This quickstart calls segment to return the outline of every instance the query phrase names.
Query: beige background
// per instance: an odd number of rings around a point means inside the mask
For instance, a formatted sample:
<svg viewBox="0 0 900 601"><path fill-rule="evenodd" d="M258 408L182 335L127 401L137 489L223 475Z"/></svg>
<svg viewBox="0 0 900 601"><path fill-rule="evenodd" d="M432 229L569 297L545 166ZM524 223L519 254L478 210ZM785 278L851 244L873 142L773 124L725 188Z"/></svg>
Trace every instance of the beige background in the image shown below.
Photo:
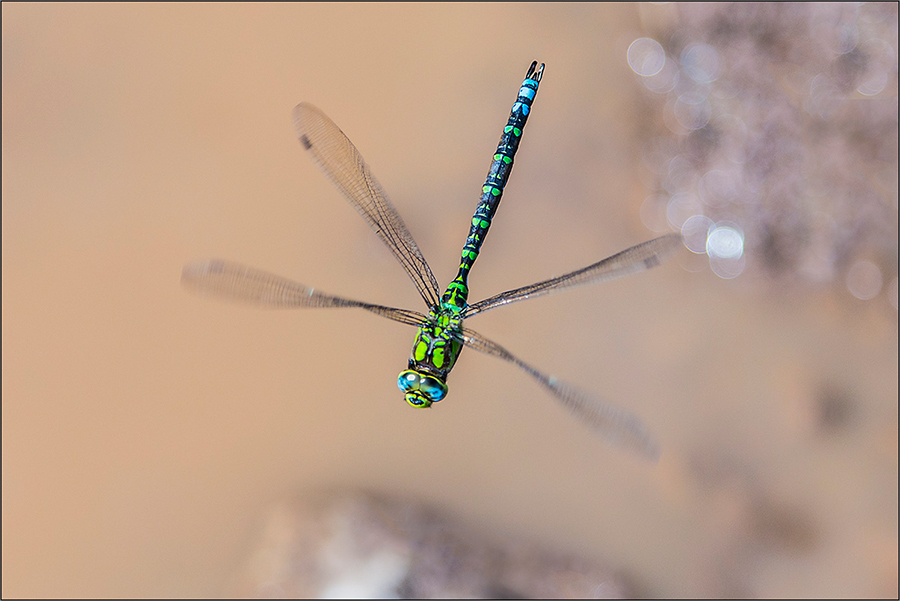
<svg viewBox="0 0 900 601"><path fill-rule="evenodd" d="M392 257L313 165L293 136L289 111L302 99L320 106L355 142L406 221L442 284L450 280L501 128L530 60L547 62L546 74L498 217L470 281L474 299L571 270L652 236L637 216L646 191L639 142L653 116L624 58L629 42L643 34L638 10L631 5L7 5L2 6L3 430L3 596L220 595L241 561L270 502L337 488L364 488L431 501L468 521L610 562L650 595L725 595L897 595L897 313L884 299L863 303L838 290L784 291L748 274L730 282L671 263L649 274L493 311L470 324L536 365L604 395L643 417L664 445L661 463L651 467L596 440L514 367L465 352L451 378L449 399L427 413L406 407L394 381L406 362L414 330L355 311L264 312L190 296L178 286L183 262L213 256L244 262L352 298L421 310L416 292ZM848 397L854 418L839 433L823 437L815 427L816 406L823 389Z"/></svg>

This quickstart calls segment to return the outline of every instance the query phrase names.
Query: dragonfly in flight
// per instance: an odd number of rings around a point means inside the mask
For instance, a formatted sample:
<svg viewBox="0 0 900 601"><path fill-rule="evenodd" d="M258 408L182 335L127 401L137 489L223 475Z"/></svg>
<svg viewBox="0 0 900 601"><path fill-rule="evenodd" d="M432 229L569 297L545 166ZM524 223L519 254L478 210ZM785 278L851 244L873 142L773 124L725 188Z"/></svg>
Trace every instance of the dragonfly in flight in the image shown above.
<svg viewBox="0 0 900 601"><path fill-rule="evenodd" d="M271 308L359 308L418 329L407 368L398 375L398 386L411 406L425 409L447 397L447 378L464 346L516 365L543 386L557 401L607 441L655 461L660 451L655 439L637 416L537 369L494 342L462 324L467 319L497 307L583 285L609 280L653 268L674 254L682 244L680 234L670 234L646 241L585 267L557 277L515 289L469 304L467 277L481 249L511 172L514 158L545 68L534 61L528 70L498 144L462 253L458 273L443 293L423 255L403 221L351 141L322 111L308 103L300 103L293 111L294 127L300 142L349 203L364 218L404 268L427 306L428 314L334 296L286 278L224 260L213 259L186 264L182 274L182 284L192 291Z"/></svg>

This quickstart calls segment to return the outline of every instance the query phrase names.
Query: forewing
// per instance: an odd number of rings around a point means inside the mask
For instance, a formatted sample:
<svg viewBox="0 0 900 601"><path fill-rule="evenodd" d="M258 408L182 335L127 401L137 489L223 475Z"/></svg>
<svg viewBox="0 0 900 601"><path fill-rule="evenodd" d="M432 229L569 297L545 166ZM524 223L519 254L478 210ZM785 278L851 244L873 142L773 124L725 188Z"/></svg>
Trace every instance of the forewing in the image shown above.
<svg viewBox="0 0 900 601"><path fill-rule="evenodd" d="M256 269L225 261L215 259L186 264L183 270L181 282L184 287L196 293L247 303L266 308L326 308L355 307L367 310L392 320L409 325L418 326L426 320L426 316L414 311L371 304L326 294L300 283Z"/></svg>
<svg viewBox="0 0 900 601"><path fill-rule="evenodd" d="M634 246L586 267L548 280L501 293L468 306L464 313L467 318L491 309L530 298L553 293L565 289L613 279L651 269L671 257L682 244L681 234L669 234Z"/></svg>
<svg viewBox="0 0 900 601"><path fill-rule="evenodd" d="M440 291L435 277L399 214L388 199L356 148L343 132L319 109L308 103L300 103L293 111L295 131L301 143L311 154L314 160L392 252L406 271L429 308L436 307L440 296Z"/></svg>

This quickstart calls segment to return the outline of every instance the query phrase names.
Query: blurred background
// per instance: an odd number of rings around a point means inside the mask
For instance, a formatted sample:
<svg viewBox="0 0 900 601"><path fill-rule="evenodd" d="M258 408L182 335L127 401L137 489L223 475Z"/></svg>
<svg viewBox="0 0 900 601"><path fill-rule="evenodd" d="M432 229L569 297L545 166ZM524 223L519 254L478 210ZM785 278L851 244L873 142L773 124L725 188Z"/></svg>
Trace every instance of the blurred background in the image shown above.
<svg viewBox="0 0 900 601"><path fill-rule="evenodd" d="M632 593L656 596L898 596L897 5L443 4L86 5L2 4L2 596L225 596L235 589L274 505L358 489L425 504L492 538L516 537L611 567ZM402 215L442 285L452 279L490 158L530 61L545 61L547 69L497 218L470 280L473 301L586 265L663 232L683 230L688 248L664 266L639 276L514 305L475 319L470 325L525 359L638 414L659 437L663 456L655 466L604 444L574 420L525 375L502 361L465 351L451 377L449 399L429 412L409 409L395 385L415 331L359 311L261 311L189 295L178 284L184 262L213 256L243 262L349 298L422 310L420 298L394 259L305 154L293 134L290 109L304 99L322 108L353 140Z"/></svg>

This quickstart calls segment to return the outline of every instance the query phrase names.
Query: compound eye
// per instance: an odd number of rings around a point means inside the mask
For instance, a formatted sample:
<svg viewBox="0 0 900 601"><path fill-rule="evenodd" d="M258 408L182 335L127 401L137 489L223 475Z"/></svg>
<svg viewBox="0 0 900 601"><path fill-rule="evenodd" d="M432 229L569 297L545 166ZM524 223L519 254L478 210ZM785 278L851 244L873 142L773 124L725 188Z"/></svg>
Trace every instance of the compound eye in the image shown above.
<svg viewBox="0 0 900 601"><path fill-rule="evenodd" d="M419 385L420 375L411 370L407 370L399 374L398 379L398 386L401 391L408 392L419 389Z"/></svg>
<svg viewBox="0 0 900 601"><path fill-rule="evenodd" d="M437 402L443 399L446 395L448 390L446 384L431 376L422 376L419 384L419 388L422 393L428 397L430 401Z"/></svg>

